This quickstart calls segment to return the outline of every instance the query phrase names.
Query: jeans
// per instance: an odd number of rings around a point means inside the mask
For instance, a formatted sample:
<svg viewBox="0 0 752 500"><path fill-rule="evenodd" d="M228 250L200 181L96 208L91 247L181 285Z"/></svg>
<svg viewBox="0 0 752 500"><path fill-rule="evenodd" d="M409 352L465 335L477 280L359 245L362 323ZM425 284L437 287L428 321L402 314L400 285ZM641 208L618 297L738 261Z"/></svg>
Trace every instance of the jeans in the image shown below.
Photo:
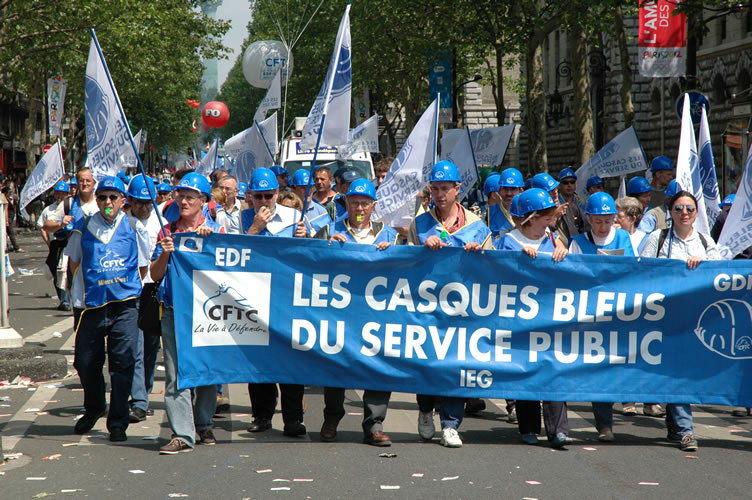
<svg viewBox="0 0 752 500"><path fill-rule="evenodd" d="M160 345L160 337L151 335L145 335L143 331L139 329L133 381L131 388L131 406L147 412L149 404L148 397L153 387L154 373L157 356Z"/></svg>
<svg viewBox="0 0 752 500"><path fill-rule="evenodd" d="M593 412L595 419L595 426L598 431L607 428L613 429L613 403L593 402L592 405Z"/></svg>
<svg viewBox="0 0 752 500"><path fill-rule="evenodd" d="M173 438L179 438L193 448L195 441L195 432L213 428L213 417L216 407L216 385L197 387L193 389L195 396L195 409L191 396L191 389L178 390L177 383L177 358L176 335L174 325L174 309L165 306L161 323L162 327L162 340L164 352L165 370L165 392L164 397L165 407Z"/></svg>
<svg viewBox="0 0 752 500"><path fill-rule="evenodd" d="M690 404L666 404L666 423L669 434L677 434L682 437L688 434L694 434L692 413Z"/></svg>
<svg viewBox="0 0 752 500"><path fill-rule="evenodd" d="M107 428L111 431L116 427L127 429L129 422L128 397L130 393L136 354L138 306L138 300L111 303L99 308L86 310L81 313L75 339L74 365L79 375L84 391L84 406L87 413L102 413L107 407L105 396L105 380L102 372L105 360L105 337L111 383L110 407L107 419Z"/></svg>
<svg viewBox="0 0 752 500"><path fill-rule="evenodd" d="M465 398L443 397L439 398L432 396L422 395L418 394L417 400L420 411L424 413L432 411L436 400L440 400L440 420L442 429L449 428L458 429L462 422L464 416Z"/></svg>

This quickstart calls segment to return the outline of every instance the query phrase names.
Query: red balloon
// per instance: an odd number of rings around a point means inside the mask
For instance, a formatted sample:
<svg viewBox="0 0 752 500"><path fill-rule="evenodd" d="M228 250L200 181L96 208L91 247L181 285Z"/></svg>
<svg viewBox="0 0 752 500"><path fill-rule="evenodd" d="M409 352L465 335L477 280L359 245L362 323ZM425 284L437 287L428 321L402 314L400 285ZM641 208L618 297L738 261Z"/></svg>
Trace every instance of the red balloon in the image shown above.
<svg viewBox="0 0 752 500"><path fill-rule="evenodd" d="M223 127L228 123L229 117L229 111L227 107L223 102L211 101L206 104L203 109L201 115L202 123L209 128L219 128Z"/></svg>

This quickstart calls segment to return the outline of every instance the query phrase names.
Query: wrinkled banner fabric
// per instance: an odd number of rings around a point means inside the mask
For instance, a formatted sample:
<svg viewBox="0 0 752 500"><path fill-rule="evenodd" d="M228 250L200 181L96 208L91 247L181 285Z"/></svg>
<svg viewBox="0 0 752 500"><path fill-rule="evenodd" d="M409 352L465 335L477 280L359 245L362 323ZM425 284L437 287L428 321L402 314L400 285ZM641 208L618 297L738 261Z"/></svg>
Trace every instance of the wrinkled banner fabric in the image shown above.
<svg viewBox="0 0 752 500"><path fill-rule="evenodd" d="M278 382L453 396L540 400L593 401L650 401L752 406L752 290L752 264L742 261L703 262L692 272L680 261L612 256L569 255L560 264L541 254L535 261L520 252L487 251L472 254L451 246L434 252L421 247L391 247L381 253L373 246L321 241L218 234L200 238L191 233L178 235L170 271L174 293L180 387L247 382Z"/></svg>

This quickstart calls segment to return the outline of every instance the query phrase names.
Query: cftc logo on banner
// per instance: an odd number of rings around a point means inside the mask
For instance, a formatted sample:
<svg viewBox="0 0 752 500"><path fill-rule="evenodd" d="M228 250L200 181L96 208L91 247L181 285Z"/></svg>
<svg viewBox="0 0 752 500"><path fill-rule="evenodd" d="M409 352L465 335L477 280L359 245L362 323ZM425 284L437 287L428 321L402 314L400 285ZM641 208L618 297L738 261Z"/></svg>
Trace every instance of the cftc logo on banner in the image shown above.
<svg viewBox="0 0 752 500"><path fill-rule="evenodd" d="M193 302L192 345L196 347L206 346L245 345L269 346L269 321L271 278L270 273L208 271L193 270Z"/></svg>

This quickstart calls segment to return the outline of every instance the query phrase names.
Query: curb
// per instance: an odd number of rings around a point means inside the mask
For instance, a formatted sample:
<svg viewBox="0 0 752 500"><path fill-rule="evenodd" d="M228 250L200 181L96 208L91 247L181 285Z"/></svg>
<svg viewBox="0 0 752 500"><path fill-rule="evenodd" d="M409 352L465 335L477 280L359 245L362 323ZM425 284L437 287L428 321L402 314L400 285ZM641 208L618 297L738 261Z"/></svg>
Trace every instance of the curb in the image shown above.
<svg viewBox="0 0 752 500"><path fill-rule="evenodd" d="M28 377L33 381L47 380L66 376L68 371L67 360L64 355L45 352L40 345L26 344L20 348L0 349L0 380L12 380L17 376Z"/></svg>

